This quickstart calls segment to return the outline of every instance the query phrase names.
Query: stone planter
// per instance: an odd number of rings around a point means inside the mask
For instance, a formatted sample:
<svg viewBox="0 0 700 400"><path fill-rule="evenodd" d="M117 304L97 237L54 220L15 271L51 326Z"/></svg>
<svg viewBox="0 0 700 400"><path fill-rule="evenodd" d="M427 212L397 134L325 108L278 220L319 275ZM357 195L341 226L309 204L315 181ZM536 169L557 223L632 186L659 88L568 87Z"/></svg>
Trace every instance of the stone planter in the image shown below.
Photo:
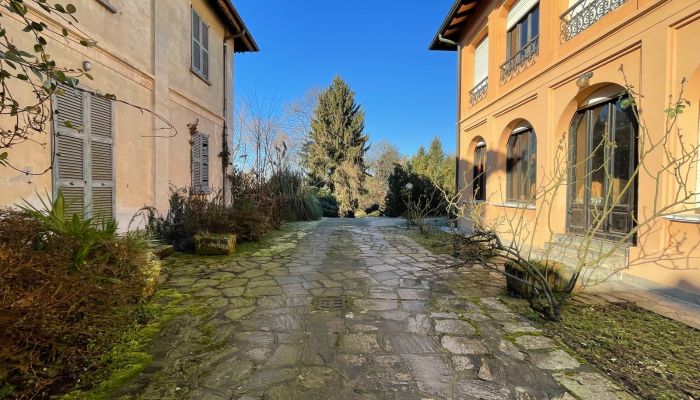
<svg viewBox="0 0 700 400"><path fill-rule="evenodd" d="M235 253L236 241L236 235L230 234L214 234L202 233L194 236L196 255L229 255Z"/></svg>
<svg viewBox="0 0 700 400"><path fill-rule="evenodd" d="M505 267L507 288L508 292L519 297L526 298L531 298L533 295L533 288L530 284L535 284L535 278L520 266L514 263L506 262ZM557 264L544 265L543 263L537 263L541 272L544 274L549 286L555 292L559 292L563 290L566 283L559 271L560 266Z"/></svg>

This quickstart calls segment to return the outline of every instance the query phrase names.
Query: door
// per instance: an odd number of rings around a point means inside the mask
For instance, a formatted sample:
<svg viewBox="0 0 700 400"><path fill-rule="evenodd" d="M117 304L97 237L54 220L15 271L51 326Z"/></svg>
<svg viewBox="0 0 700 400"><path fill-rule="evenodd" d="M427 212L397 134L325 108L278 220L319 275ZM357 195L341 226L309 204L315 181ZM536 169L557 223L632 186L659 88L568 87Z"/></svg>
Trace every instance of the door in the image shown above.
<svg viewBox="0 0 700 400"><path fill-rule="evenodd" d="M625 239L633 243L634 237L627 237L633 228L636 215L636 182L632 179L637 163L636 149L638 124L633 111L629 108L620 107L623 97L618 97L578 111L571 124L571 140L568 231L575 234L592 234L597 237L617 241Z"/></svg>

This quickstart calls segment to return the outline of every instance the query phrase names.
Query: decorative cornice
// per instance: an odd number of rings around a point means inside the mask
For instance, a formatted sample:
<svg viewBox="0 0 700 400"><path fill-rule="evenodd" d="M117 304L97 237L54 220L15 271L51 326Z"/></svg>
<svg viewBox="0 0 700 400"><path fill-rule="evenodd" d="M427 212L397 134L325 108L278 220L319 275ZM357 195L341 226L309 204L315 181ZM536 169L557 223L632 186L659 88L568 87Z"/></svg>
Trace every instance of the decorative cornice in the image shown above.
<svg viewBox="0 0 700 400"><path fill-rule="evenodd" d="M531 94L531 95L516 101L498 111L494 112L494 117L499 117L517 108L538 98L538 94L536 93Z"/></svg>

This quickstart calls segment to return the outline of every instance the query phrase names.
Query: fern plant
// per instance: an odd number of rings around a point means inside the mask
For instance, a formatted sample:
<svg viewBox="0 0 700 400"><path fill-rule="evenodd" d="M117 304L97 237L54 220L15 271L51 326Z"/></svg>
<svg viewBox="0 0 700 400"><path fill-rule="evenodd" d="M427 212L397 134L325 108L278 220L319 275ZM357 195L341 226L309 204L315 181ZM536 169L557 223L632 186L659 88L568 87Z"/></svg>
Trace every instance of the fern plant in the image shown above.
<svg viewBox="0 0 700 400"><path fill-rule="evenodd" d="M66 243L71 247L72 255L72 266L77 269L86 264L90 252L97 246L116 237L117 229L117 224L112 218L83 218L77 213L71 214L66 212L69 208L61 191L59 191L52 203L48 194L44 197L38 196L42 206L38 207L23 199L24 204L17 206L29 214L44 227L49 234L46 239L50 242L57 242L62 245Z"/></svg>

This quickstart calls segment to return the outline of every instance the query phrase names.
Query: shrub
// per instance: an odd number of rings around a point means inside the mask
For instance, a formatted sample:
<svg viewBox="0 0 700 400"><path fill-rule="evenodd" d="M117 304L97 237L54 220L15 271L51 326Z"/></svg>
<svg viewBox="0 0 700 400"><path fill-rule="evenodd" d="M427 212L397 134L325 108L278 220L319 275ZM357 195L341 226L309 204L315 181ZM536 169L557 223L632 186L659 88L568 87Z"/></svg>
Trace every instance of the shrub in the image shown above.
<svg viewBox="0 0 700 400"><path fill-rule="evenodd" d="M260 239L263 235L279 226L280 222L277 216L276 203L268 198L257 199L249 194L243 195L233 201L232 205L226 207L221 193L211 196L192 194L183 189L172 189L168 212L165 217L159 216L155 210L149 208L149 229L158 239L171 244L179 251L190 252L194 251L194 236L199 233L226 234L235 233L240 241L254 241Z"/></svg>
<svg viewBox="0 0 700 400"><path fill-rule="evenodd" d="M319 201L321 206L322 210L323 217L338 218L340 213L339 209L339 205L338 201L332 192L328 187L322 187L324 188L317 189L315 194Z"/></svg>
<svg viewBox="0 0 700 400"><path fill-rule="evenodd" d="M311 220L315 220L319 219L323 216L323 212L320 202L310 187L306 185L305 181L301 173L297 173L286 169L282 169L275 172L271 177L269 181L269 192L274 197L278 197L281 204L281 213L280 218L286 221Z"/></svg>
<svg viewBox="0 0 700 400"><path fill-rule="evenodd" d="M392 217L397 217L405 214L407 210L405 194L406 192L405 187L408 182L414 186L410 193L412 204L416 205L420 204L422 209L431 210L431 215L424 216L446 215L446 206L444 197L438 187L427 177L418 174L413 171L411 167L405 167L399 164L395 164L394 170L388 179L389 190L387 194L386 202L385 215Z"/></svg>
<svg viewBox="0 0 700 400"><path fill-rule="evenodd" d="M59 194L53 203L44 202L45 210L28 207L24 210L0 209L0 327L0 392L12 390L12 397L39 397L64 389L73 384L84 374L100 364L100 357L108 348L114 337L133 323L130 310L144 300L144 292L152 292L158 265L151 252L148 239L137 233L117 235L114 221L95 222L66 215L62 209L63 197Z"/></svg>

